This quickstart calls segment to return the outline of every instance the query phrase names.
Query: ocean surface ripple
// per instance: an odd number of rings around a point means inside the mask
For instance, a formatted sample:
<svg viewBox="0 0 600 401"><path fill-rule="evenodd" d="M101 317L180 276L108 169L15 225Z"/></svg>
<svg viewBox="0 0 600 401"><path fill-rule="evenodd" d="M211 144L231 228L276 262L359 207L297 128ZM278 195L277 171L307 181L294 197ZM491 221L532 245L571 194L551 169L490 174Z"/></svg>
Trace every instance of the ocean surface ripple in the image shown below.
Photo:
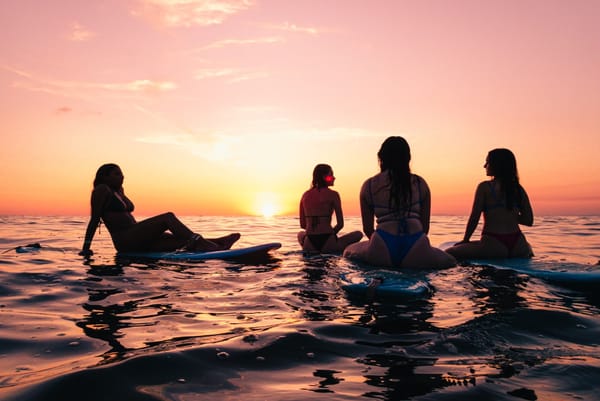
<svg viewBox="0 0 600 401"><path fill-rule="evenodd" d="M538 218L534 227L523 229L535 252L534 265L555 272L588 272L591 281L564 281L485 264L467 263L445 270L391 272L359 264L336 255L304 255L296 242L298 219L290 217L184 217L191 228L211 236L239 230L243 235L237 247L280 241L283 246L261 261L152 262L117 257L105 229L94 239L94 257L87 261L77 255L87 220L77 216L4 216L0 218L0 389L0 399L8 401L49 400L125 400L130 401L251 400L600 400L597 389L600 378L600 280L600 216L551 216ZM391 297L358 295L344 289L347 280L378 276L419 284L424 291ZM430 237L433 245L460 239L467 218L458 216L433 216ZM14 252L17 246L40 242L41 249L24 253ZM347 216L345 231L360 229L360 218Z"/></svg>

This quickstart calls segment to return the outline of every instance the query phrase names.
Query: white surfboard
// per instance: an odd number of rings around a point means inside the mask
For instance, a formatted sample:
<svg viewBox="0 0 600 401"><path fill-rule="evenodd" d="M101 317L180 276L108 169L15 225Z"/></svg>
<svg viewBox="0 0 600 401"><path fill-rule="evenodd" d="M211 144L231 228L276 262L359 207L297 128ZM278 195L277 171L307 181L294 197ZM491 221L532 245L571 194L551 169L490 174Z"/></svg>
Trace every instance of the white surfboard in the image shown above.
<svg viewBox="0 0 600 401"><path fill-rule="evenodd" d="M225 250L205 252L175 251L177 252L119 252L118 257L125 257L149 259L160 260L193 260L197 261L201 260L220 259L236 259L251 258L265 256L271 251L281 247L281 243L268 243L258 245L240 248Z"/></svg>
<svg viewBox="0 0 600 401"><path fill-rule="evenodd" d="M474 265L486 266L501 269L508 269L542 279L548 281L566 285L596 285L600 284L600 267L569 262L555 261L551 261L534 258L506 258L492 259L475 258L464 260L464 262ZM445 250L457 243L458 241L440 243L439 248Z"/></svg>

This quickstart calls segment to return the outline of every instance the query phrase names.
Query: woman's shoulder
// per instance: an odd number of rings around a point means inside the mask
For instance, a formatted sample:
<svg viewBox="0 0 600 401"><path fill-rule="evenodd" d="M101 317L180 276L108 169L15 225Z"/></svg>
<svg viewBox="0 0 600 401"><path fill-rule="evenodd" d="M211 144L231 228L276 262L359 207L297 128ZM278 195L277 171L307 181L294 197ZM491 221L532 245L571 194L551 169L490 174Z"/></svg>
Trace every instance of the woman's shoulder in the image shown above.
<svg viewBox="0 0 600 401"><path fill-rule="evenodd" d="M484 189L489 191L492 187L495 184L493 180L485 180L480 182L479 182L477 186L478 189Z"/></svg>
<svg viewBox="0 0 600 401"><path fill-rule="evenodd" d="M382 173L378 173L366 179L363 183L361 187L361 191L364 191L372 187L377 186L381 183L383 178L384 178Z"/></svg>
<svg viewBox="0 0 600 401"><path fill-rule="evenodd" d="M422 182L426 183L426 180L421 176L417 174L411 173L411 179L414 181L418 182Z"/></svg>

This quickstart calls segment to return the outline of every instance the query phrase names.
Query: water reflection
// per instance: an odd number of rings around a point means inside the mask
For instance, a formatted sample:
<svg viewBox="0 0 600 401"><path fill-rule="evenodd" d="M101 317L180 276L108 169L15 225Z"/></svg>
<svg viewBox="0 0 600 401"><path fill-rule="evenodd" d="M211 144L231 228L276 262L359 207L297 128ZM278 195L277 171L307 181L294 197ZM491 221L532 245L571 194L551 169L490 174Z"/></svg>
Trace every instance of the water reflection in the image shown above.
<svg viewBox="0 0 600 401"><path fill-rule="evenodd" d="M500 312L526 306L527 304L526 300L520 293L526 286L529 279L527 276L508 269L496 269L492 267L483 266L473 272L472 276L469 280L472 285L474 290L470 296L476 306L483 314Z"/></svg>
<svg viewBox="0 0 600 401"><path fill-rule="evenodd" d="M345 379L336 377L334 376L343 372L334 370L320 369L313 372L313 376L321 379L318 384L316 388L310 390L319 393L334 393L334 391L328 387L338 384Z"/></svg>
<svg viewBox="0 0 600 401"><path fill-rule="evenodd" d="M82 329L86 336L104 341L109 345L110 349L101 355L102 360L101 364L106 364L123 359L128 349L122 345L119 339L123 337L122 329L129 327L128 318L123 316L136 310L138 302L132 300L119 304L113 304L103 305L99 303L114 295L123 293L124 289L102 283L104 277L117 277L123 275L123 265L118 264L112 265L103 264L92 265L93 260L88 259L83 263L89 267L86 280L91 284L87 288L89 302L82 304L83 309L88 312L80 319L76 321L76 325Z"/></svg>
<svg viewBox="0 0 600 401"><path fill-rule="evenodd" d="M345 312L342 291L337 284L340 267L338 263L340 259L339 257L330 255L312 255L304 254L301 260L302 266L301 270L304 275L302 281L295 283L296 289L293 293L299 300L298 308L302 314L304 318L310 321L325 321L334 320Z"/></svg>

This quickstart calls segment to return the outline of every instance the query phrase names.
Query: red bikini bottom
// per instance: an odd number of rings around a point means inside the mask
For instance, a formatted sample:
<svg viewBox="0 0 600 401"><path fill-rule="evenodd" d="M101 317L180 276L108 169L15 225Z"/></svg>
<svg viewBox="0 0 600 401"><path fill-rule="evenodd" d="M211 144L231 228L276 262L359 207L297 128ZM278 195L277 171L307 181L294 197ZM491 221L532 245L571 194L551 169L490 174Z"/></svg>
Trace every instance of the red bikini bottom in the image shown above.
<svg viewBox="0 0 600 401"><path fill-rule="evenodd" d="M512 233L501 233L483 232L482 235L486 235L492 237L496 239L506 246L509 251L513 250L519 240L523 235L521 231L517 231Z"/></svg>

